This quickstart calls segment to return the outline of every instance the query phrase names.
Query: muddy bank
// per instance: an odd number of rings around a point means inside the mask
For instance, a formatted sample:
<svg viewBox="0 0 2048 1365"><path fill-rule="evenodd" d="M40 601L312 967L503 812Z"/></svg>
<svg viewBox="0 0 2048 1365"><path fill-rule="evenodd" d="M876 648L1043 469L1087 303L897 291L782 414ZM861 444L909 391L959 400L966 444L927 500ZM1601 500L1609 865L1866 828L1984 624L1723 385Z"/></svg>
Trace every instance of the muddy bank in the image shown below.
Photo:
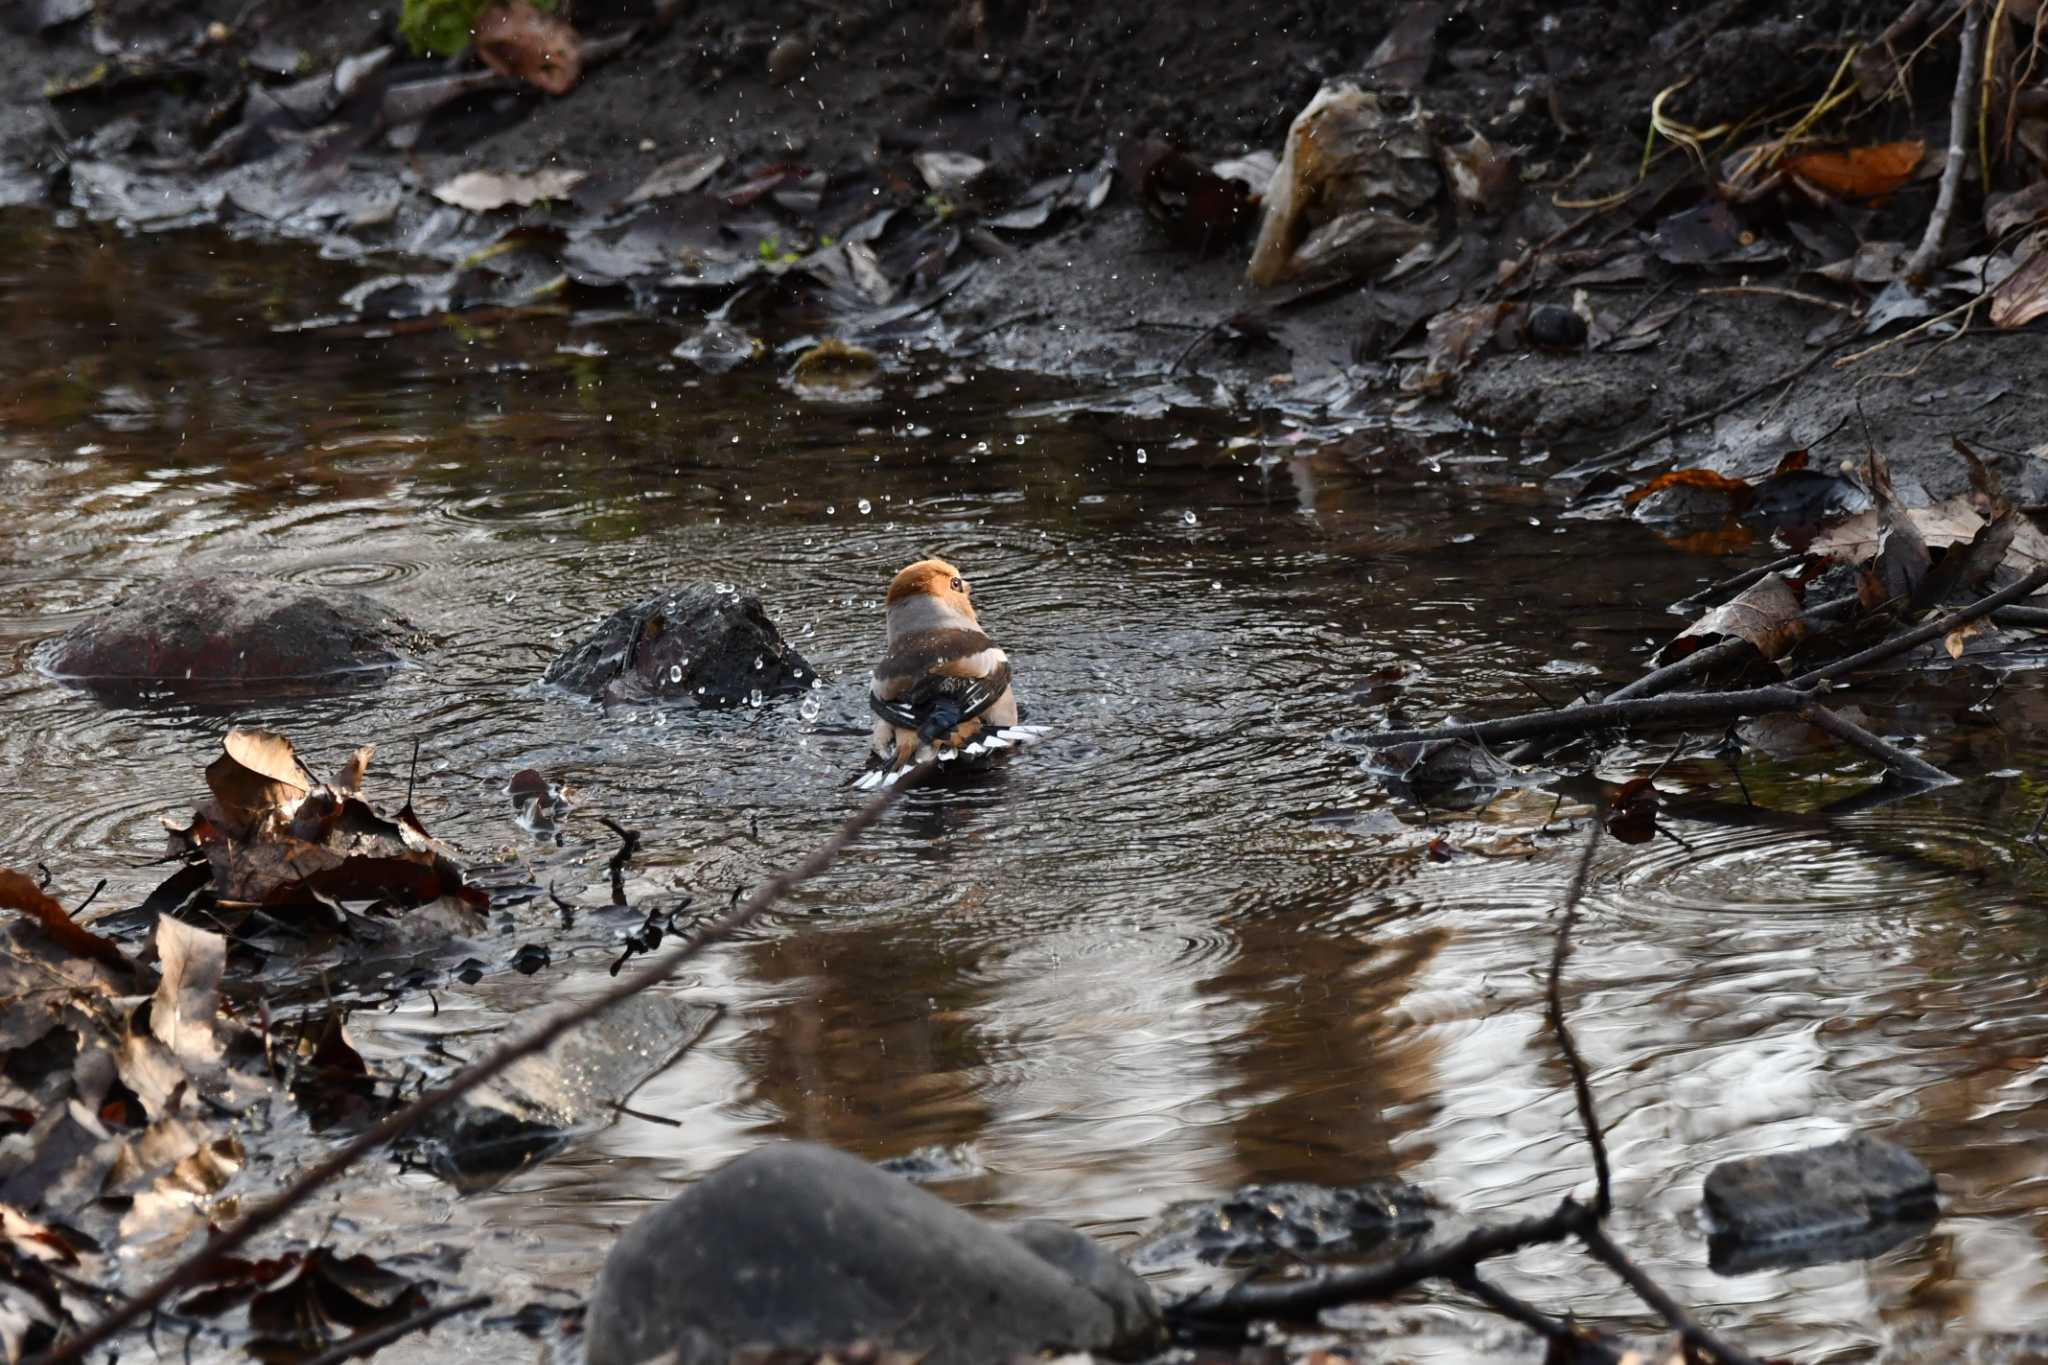
<svg viewBox="0 0 2048 1365"><path fill-rule="evenodd" d="M1873 200L1769 192L1737 205L1682 137L1819 97L1842 75L1842 55L1899 16L1889 4L1824 4L1788 20L1770 6L1726 0L1675 20L1662 5L1297 4L1248 25L1223 4L1136 18L1063 5L867 3L778 23L736 4L583 7L581 81L558 97L463 60L413 58L390 10L108 1L26 7L0 66L0 198L148 230L220 222L239 235L300 237L362 265L362 283L342 296L287 300L273 326L408 326L463 312L628 307L677 320L684 366L779 362L777 350L822 333L1118 384L1125 407L1256 406L1305 422L1382 418L1474 428L1630 468L1689 462L1754 476L1794 449L1888 444L1910 497L1952 494L1962 475L1931 436L1960 429L1995 446L2040 418L2035 349L1998 331L1897 348L1837 370L1836 361L1970 296L1964 275L1934 275L1904 307L1866 270L1844 283L1813 274L1871 245L1916 237L1936 197L1939 154L1923 154L1897 192ZM1394 92L1437 152L1464 147L1488 189L1466 203L1454 170L1409 212L1432 249L1386 268L1258 286L1245 282L1253 211L1189 228L1189 192L1148 147L1186 149L1190 170L1283 148L1291 118L1332 78ZM1916 99L1878 103L1855 136L1937 140L1950 58L1941 46L1898 78ZM1982 254L1988 231L1964 211L1943 259ZM1532 309L1575 315L1562 349L1537 345ZM1643 150L1653 103L1668 133ZM1682 421L1675 439L1624 449Z"/></svg>

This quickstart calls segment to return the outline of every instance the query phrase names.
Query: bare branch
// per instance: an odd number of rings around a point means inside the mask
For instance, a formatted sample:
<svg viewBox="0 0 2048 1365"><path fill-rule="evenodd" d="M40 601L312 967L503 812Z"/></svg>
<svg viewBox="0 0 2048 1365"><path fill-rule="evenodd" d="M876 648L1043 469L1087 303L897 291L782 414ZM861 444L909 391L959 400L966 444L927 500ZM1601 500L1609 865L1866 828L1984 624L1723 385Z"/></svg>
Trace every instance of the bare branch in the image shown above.
<svg viewBox="0 0 2048 1365"><path fill-rule="evenodd" d="M1590 1151L1596 1179L1593 1214L1596 1219L1605 1218L1612 1210L1610 1162L1594 1103L1588 1073L1564 1016L1560 979L1570 945L1570 937L1603 828L1598 818L1591 822L1587 840L1564 899L1562 913L1554 942L1546 993L1546 1017L1566 1063L1574 1093L1577 1111Z"/></svg>
<svg viewBox="0 0 2048 1365"><path fill-rule="evenodd" d="M1985 16L1982 0L1967 0L1956 81L1951 107L1949 144L1937 198L1922 239L1903 267L1904 277L1920 280L1935 266L1942 251L1968 155L1973 98L1979 82Z"/></svg>

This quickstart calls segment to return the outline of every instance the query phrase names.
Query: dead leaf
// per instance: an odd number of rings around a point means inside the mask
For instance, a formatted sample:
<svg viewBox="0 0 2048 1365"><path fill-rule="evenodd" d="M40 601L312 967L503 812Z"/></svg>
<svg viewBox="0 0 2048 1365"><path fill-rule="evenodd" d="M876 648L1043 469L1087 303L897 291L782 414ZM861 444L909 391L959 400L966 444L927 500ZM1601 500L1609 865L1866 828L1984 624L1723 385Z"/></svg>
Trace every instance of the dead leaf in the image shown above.
<svg viewBox="0 0 2048 1365"><path fill-rule="evenodd" d="M312 784L288 739L272 731L232 728L223 741L224 752L206 771L207 784L231 823L245 829L273 815L289 818L290 809L309 792Z"/></svg>
<svg viewBox="0 0 2048 1365"><path fill-rule="evenodd" d="M980 158L957 152L927 150L912 155L912 162L930 189L941 194L950 194L960 190L986 170L988 163Z"/></svg>
<svg viewBox="0 0 2048 1365"><path fill-rule="evenodd" d="M1987 624L1987 618L1978 618L1951 631L1944 639L1944 647L1952 660L1960 660L1970 639L1983 633Z"/></svg>
<svg viewBox="0 0 2048 1365"><path fill-rule="evenodd" d="M9 869L0 869L0 906L20 911L38 922L47 936L64 951L125 973L130 970L130 963L114 942L76 923L60 903L37 887L25 874Z"/></svg>
<svg viewBox="0 0 2048 1365"><path fill-rule="evenodd" d="M1649 842L1657 833L1657 818L1659 811L1659 795L1650 778L1641 777L1629 780L1614 792L1604 821L1607 831L1620 842L1633 845Z"/></svg>
<svg viewBox="0 0 2048 1365"><path fill-rule="evenodd" d="M1717 639L1738 638L1749 642L1764 659L1776 659L1806 636L1801 600L1785 578L1774 572L1757 581L1732 600L1716 608L1691 625L1658 656L1660 663L1672 662Z"/></svg>
<svg viewBox="0 0 2048 1365"><path fill-rule="evenodd" d="M675 158L656 167L623 201L628 206L651 200L688 193L701 188L726 163L725 155L718 153L702 153Z"/></svg>
<svg viewBox="0 0 2048 1365"><path fill-rule="evenodd" d="M1516 306L1507 302L1473 304L1448 309L1431 319L1426 328L1427 360L1415 375L1403 377L1402 388L1407 392L1431 391L1442 387L1448 380L1468 366L1491 340L1503 319Z"/></svg>
<svg viewBox="0 0 2048 1365"><path fill-rule="evenodd" d="M187 1068L207 1068L220 1061L224 1047L214 1031L219 1009L219 984L226 962L226 938L167 915L158 918L155 934L161 976L150 1011L150 1030Z"/></svg>
<svg viewBox="0 0 2048 1365"><path fill-rule="evenodd" d="M2011 194L1991 196L1985 203L1984 217L1987 234L1994 240L2002 239L2015 232L2048 220L2048 180L2043 180Z"/></svg>
<svg viewBox="0 0 2048 1365"><path fill-rule="evenodd" d="M513 0L488 7L476 18L473 41L480 61L500 75L521 80L554 96L566 94L579 80L581 68L580 42L573 26L558 17L540 12L525 0Z"/></svg>
<svg viewBox="0 0 2048 1365"><path fill-rule="evenodd" d="M1625 506L1634 507L1654 494L1675 488L1689 488L1721 493L1727 496L1733 509L1739 511L1753 499L1755 490L1745 481L1702 468L1688 468L1666 472L1649 483L1628 493L1624 499Z"/></svg>
<svg viewBox="0 0 2048 1365"><path fill-rule="evenodd" d="M510 206L529 206L542 200L563 198L587 177L587 172L563 168L547 168L525 173L470 171L456 176L433 190L433 196L441 202L476 212L486 212Z"/></svg>
<svg viewBox="0 0 2048 1365"><path fill-rule="evenodd" d="M1787 158L1783 164L1786 170L1811 186L1843 198L1874 199L1894 192L1910 178L1925 157L1926 142L1916 139L1848 149L1840 152L1811 152Z"/></svg>
<svg viewBox="0 0 2048 1365"><path fill-rule="evenodd" d="M1994 327L2007 330L2019 328L2048 312L2048 245L2037 240L2023 262L1993 290L1988 315Z"/></svg>
<svg viewBox="0 0 2048 1365"><path fill-rule="evenodd" d="M375 752L376 745L363 745L354 751L333 785L344 793L355 794L360 793L371 760Z"/></svg>

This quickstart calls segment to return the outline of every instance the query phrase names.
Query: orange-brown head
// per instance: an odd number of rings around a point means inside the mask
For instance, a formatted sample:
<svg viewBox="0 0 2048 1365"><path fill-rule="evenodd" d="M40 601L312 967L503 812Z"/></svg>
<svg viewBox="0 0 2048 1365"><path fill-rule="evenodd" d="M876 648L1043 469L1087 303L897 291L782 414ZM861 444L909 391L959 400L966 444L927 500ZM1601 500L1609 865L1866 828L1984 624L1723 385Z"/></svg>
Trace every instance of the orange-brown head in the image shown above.
<svg viewBox="0 0 2048 1365"><path fill-rule="evenodd" d="M970 589L957 568L942 560L928 559L914 563L900 571L892 580L886 598L886 606L892 610L917 598L929 598L964 617L971 623L977 620L970 598Z"/></svg>

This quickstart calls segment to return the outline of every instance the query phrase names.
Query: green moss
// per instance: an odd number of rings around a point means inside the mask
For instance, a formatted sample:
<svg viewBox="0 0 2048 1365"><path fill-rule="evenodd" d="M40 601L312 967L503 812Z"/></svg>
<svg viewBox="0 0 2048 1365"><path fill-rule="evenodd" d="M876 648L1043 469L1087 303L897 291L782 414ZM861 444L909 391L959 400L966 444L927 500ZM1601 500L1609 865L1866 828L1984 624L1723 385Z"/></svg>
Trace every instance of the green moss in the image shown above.
<svg viewBox="0 0 2048 1365"><path fill-rule="evenodd" d="M471 41L476 20L491 0L404 0L398 27L401 38L416 56L451 56L465 49ZM534 8L550 14L558 8L557 0L532 0Z"/></svg>

